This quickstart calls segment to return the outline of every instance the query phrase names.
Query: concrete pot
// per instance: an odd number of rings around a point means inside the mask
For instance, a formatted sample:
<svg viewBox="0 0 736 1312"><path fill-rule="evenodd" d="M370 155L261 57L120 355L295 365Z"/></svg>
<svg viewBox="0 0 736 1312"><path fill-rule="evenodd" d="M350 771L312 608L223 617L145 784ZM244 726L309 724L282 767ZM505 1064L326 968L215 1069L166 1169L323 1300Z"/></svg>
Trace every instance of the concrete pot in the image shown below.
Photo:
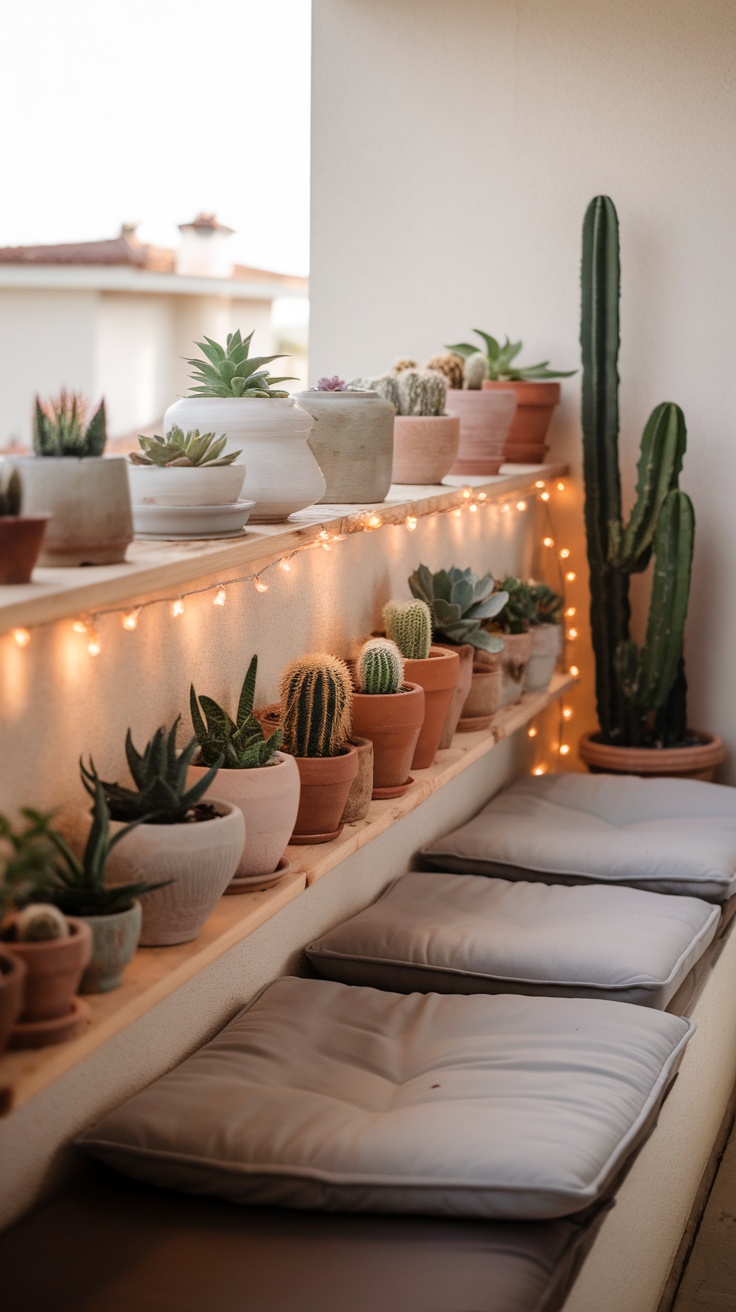
<svg viewBox="0 0 736 1312"><path fill-rule="evenodd" d="M425 697L425 710L424 719L411 763L411 769L427 769L434 761L459 675L460 663L458 654L448 647L431 646L429 656L426 660L408 659L404 661L404 674L407 682L416 684L423 688Z"/></svg>
<svg viewBox="0 0 736 1312"><path fill-rule="evenodd" d="M128 909L113 914L79 917L90 927L92 938L91 957L82 977L79 993L104 993L116 988L122 983L122 972L134 955L140 938L142 914L141 903L135 900Z"/></svg>
<svg viewBox="0 0 736 1312"><path fill-rule="evenodd" d="M559 402L561 390L559 382L527 381L498 381L484 380L481 387L487 391L513 391L517 400L517 405L504 448L503 458L505 462L528 464L543 463L547 449L546 440L554 409Z"/></svg>
<svg viewBox="0 0 736 1312"><path fill-rule="evenodd" d="M506 390L495 391L451 389L447 391L446 408L448 415L458 416L460 423L460 438L458 456L450 472L454 475L464 476L474 474L492 476L498 474L504 458L504 448L516 407L516 398L513 392Z"/></svg>
<svg viewBox="0 0 736 1312"><path fill-rule="evenodd" d="M455 415L446 414L438 416L397 416L394 420L394 446L392 480L393 484L438 485L454 466L458 453L460 438L460 418Z"/></svg>
<svg viewBox="0 0 736 1312"><path fill-rule="evenodd" d="M222 894L235 873L242 854L245 840L245 825L242 813L234 804L211 796L208 801L221 812L215 819L183 824L142 824L128 834L111 852L107 866L108 883L115 886L142 881L153 882L171 880L165 887L142 895L141 946L166 946L190 941L196 937L215 903ZM112 835L123 827L121 822L112 821L110 826Z"/></svg>
<svg viewBox="0 0 736 1312"><path fill-rule="evenodd" d="M372 740L374 749L373 798L400 796L412 783L409 773L424 719L425 705L424 691L418 684L406 682L398 692L391 694L370 694L355 692L353 696L353 728L356 735Z"/></svg>
<svg viewBox="0 0 736 1312"><path fill-rule="evenodd" d="M27 969L23 960L19 956L0 948L0 1053L5 1049L9 1041L12 1029L21 1014L24 1003L24 992Z"/></svg>
<svg viewBox="0 0 736 1312"><path fill-rule="evenodd" d="M236 880L269 876L275 872L292 834L299 807L300 787L299 771L293 757L278 751L269 765L250 769L220 769L213 782L212 791L241 810L245 824L245 846L235 873ZM190 787L206 773L206 767L192 765L187 772Z"/></svg>
<svg viewBox="0 0 736 1312"><path fill-rule="evenodd" d="M0 585L27 584L31 579L31 575L38 558L42 542L50 516L44 514L31 516L0 516Z"/></svg>
<svg viewBox="0 0 736 1312"><path fill-rule="evenodd" d="M502 679L501 700L502 707L514 704L520 700L524 687L525 675L531 652L532 638L531 632L517 634L503 634L504 649L499 653Z"/></svg>
<svg viewBox="0 0 736 1312"><path fill-rule="evenodd" d="M358 771L358 752L355 746L348 744L344 752L334 757L295 758L301 780L300 802L294 831L290 840L292 844L314 844L327 842L338 837L343 827L342 816L351 787Z"/></svg>
<svg viewBox="0 0 736 1312"><path fill-rule="evenodd" d="M43 457L33 456L14 460L22 478L24 511L31 515L46 514L50 516L38 561L41 567L70 567L114 564L124 561L127 547L134 537L126 457Z"/></svg>
<svg viewBox="0 0 736 1312"><path fill-rule="evenodd" d="M561 625L542 623L531 629L531 650L523 681L523 691L542 691L548 687L562 653L563 645L563 629Z"/></svg>
<svg viewBox="0 0 736 1312"><path fill-rule="evenodd" d="M325 478L326 488L320 499L321 503L346 504L381 502L387 495L392 479L392 463L394 439L394 407L374 391L306 391L295 394L299 405L312 416L314 423L308 442Z"/></svg>
<svg viewBox="0 0 736 1312"><path fill-rule="evenodd" d="M216 467L177 467L139 466L129 463L128 474L133 505L194 506L233 504L239 497L247 470L242 462Z"/></svg>
<svg viewBox="0 0 736 1312"><path fill-rule="evenodd" d="M308 442L313 425L312 417L296 403L294 398L233 398L187 397L176 402L165 411L163 432L167 433L177 426L186 431L193 429L227 436L226 451L241 450L246 472L242 496L256 503L250 515L251 522L281 522L294 513L315 503L325 494L325 480Z"/></svg>
<svg viewBox="0 0 736 1312"><path fill-rule="evenodd" d="M353 781L341 819L341 824L355 823L366 817L372 796L373 780L373 744L370 740L362 738L352 738L350 743L358 749L358 771Z"/></svg>
<svg viewBox="0 0 736 1312"><path fill-rule="evenodd" d="M696 779L709 782L713 780L716 768L726 757L725 747L719 736L688 729L689 737L703 741L672 748L635 748L611 746L596 741L596 734L584 734L579 743L579 756L591 772L657 777L676 777Z"/></svg>
<svg viewBox="0 0 736 1312"><path fill-rule="evenodd" d="M486 728L490 725L491 720L501 707L502 685L502 676L499 656L484 652L485 663L478 662L478 652L475 652L470 687L457 728L459 732L470 732Z"/></svg>
<svg viewBox="0 0 736 1312"><path fill-rule="evenodd" d="M26 975L23 1010L20 1017L20 1023L52 1021L66 1016L71 1012L75 995L78 991L83 972L91 956L92 945L90 928L83 920L66 916L70 931L69 937L53 940L3 943L3 950L20 959L26 967Z"/></svg>
<svg viewBox="0 0 736 1312"><path fill-rule="evenodd" d="M434 644L440 646L447 646L449 650L457 652L458 658L458 678L447 713L439 743L439 749L449 748L452 744L453 737L457 731L460 717L471 686L475 648L469 644L454 646L447 644Z"/></svg>

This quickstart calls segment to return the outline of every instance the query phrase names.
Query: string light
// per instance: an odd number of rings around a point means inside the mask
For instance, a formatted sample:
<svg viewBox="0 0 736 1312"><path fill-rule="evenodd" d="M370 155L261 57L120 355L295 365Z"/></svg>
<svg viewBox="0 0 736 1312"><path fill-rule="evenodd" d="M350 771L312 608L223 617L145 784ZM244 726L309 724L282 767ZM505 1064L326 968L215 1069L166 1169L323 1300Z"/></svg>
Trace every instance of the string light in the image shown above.
<svg viewBox="0 0 736 1312"><path fill-rule="evenodd" d="M279 567L283 572L287 573L291 571L291 565L289 557L283 557L279 562Z"/></svg>
<svg viewBox="0 0 736 1312"><path fill-rule="evenodd" d="M462 494L463 498L467 500L471 497L472 493L472 489L468 487L463 487Z"/></svg>
<svg viewBox="0 0 736 1312"><path fill-rule="evenodd" d="M563 719L568 720L572 718L574 713L571 707L563 707L562 713Z"/></svg>
<svg viewBox="0 0 736 1312"><path fill-rule="evenodd" d="M227 598L225 587L223 585L219 585L215 596L213 602L214 605L223 607L226 604Z"/></svg>
<svg viewBox="0 0 736 1312"><path fill-rule="evenodd" d="M579 676L579 668L575 665L571 665L569 668L569 673L571 677L576 678Z"/></svg>
<svg viewBox="0 0 736 1312"><path fill-rule="evenodd" d="M568 571L565 575L565 580L568 582L574 582L577 577L575 571Z"/></svg>
<svg viewBox="0 0 736 1312"><path fill-rule="evenodd" d="M570 549L564 548L559 551L560 558L564 560L569 558L570 554Z"/></svg>
<svg viewBox="0 0 736 1312"><path fill-rule="evenodd" d="M323 541L320 545L325 552L331 552L331 545L327 541Z"/></svg>
<svg viewBox="0 0 736 1312"><path fill-rule="evenodd" d="M89 633L90 634L87 646L87 650L90 655L95 656L100 654L101 647L98 636L94 630L90 630Z"/></svg>
<svg viewBox="0 0 736 1312"><path fill-rule="evenodd" d="M547 548L552 548L554 545L554 539L548 536L543 539L543 545Z"/></svg>
<svg viewBox="0 0 736 1312"><path fill-rule="evenodd" d="M468 507L470 512L474 513L478 511L478 504L475 502L471 502Z"/></svg>
<svg viewBox="0 0 736 1312"><path fill-rule="evenodd" d="M418 521L417 517L412 515L408 515L406 519L405 524L406 528L410 531L414 531L417 527Z"/></svg>
<svg viewBox="0 0 736 1312"><path fill-rule="evenodd" d="M369 528L374 529L380 528L382 524L382 520L381 517L374 513L368 518L367 523Z"/></svg>
<svg viewBox="0 0 736 1312"><path fill-rule="evenodd" d="M501 507L502 513L509 513L510 509L510 507L508 503L504 502Z"/></svg>
<svg viewBox="0 0 736 1312"><path fill-rule="evenodd" d="M550 499L550 493L546 490L541 493L541 500L547 503Z"/></svg>
<svg viewBox="0 0 736 1312"><path fill-rule="evenodd" d="M137 607L123 615L121 623L123 628L127 631L134 631L137 627L140 611L140 607Z"/></svg>
<svg viewBox="0 0 736 1312"><path fill-rule="evenodd" d="M578 630L574 628L570 628L567 632L567 638L572 641L576 640L578 636Z"/></svg>
<svg viewBox="0 0 736 1312"><path fill-rule="evenodd" d="M22 648L27 646L30 642L30 632L25 628L19 627L12 630L12 635L17 645Z"/></svg>
<svg viewBox="0 0 736 1312"><path fill-rule="evenodd" d="M516 502L516 509L522 512L527 509L527 502L523 499Z"/></svg>
<svg viewBox="0 0 736 1312"><path fill-rule="evenodd" d="M183 598L179 595L173 602L171 606L171 612L173 617L180 617L184 612L185 608Z"/></svg>
<svg viewBox="0 0 736 1312"><path fill-rule="evenodd" d="M565 616L568 618L573 618L576 614L576 607L570 605L565 611Z"/></svg>
<svg viewBox="0 0 736 1312"><path fill-rule="evenodd" d="M256 590L260 593L264 593L268 591L268 584L263 581L258 575L253 578L253 584Z"/></svg>
<svg viewBox="0 0 736 1312"><path fill-rule="evenodd" d="M538 735L538 729L534 726L530 726L527 732L527 736L532 739Z"/></svg>
<svg viewBox="0 0 736 1312"><path fill-rule="evenodd" d="M460 518L462 515L462 511L460 508L456 508L451 512L453 517Z"/></svg>
<svg viewBox="0 0 736 1312"><path fill-rule="evenodd" d="M480 492L478 495L478 501L483 502L487 500L487 492Z"/></svg>
<svg viewBox="0 0 736 1312"><path fill-rule="evenodd" d="M565 489L566 484L562 481L558 481L556 485L558 491L563 492Z"/></svg>
<svg viewBox="0 0 736 1312"><path fill-rule="evenodd" d="M540 776L546 773L546 765L539 765L533 769L532 773L536 776Z"/></svg>
<svg viewBox="0 0 736 1312"><path fill-rule="evenodd" d="M570 746L567 744L561 744L559 748L559 755L566 756L570 751Z"/></svg>
<svg viewBox="0 0 736 1312"><path fill-rule="evenodd" d="M89 628L87 624L84 620L78 619L72 623L72 628L75 633L81 634L85 634Z"/></svg>
<svg viewBox="0 0 736 1312"><path fill-rule="evenodd" d="M535 482L535 488L540 489L545 489L546 485L544 480L540 479Z"/></svg>

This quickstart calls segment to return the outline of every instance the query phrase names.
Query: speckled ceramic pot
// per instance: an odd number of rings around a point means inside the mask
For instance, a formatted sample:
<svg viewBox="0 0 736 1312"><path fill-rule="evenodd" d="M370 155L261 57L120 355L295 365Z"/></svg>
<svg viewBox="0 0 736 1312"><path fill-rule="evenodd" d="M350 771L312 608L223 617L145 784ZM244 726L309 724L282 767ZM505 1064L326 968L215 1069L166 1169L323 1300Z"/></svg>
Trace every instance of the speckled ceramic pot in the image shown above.
<svg viewBox="0 0 736 1312"><path fill-rule="evenodd" d="M325 477L326 487L320 499L321 503L340 504L371 503L384 501L391 483L394 440L394 407L374 391L306 391L296 394L298 404L312 416L314 423L309 439L309 445Z"/></svg>

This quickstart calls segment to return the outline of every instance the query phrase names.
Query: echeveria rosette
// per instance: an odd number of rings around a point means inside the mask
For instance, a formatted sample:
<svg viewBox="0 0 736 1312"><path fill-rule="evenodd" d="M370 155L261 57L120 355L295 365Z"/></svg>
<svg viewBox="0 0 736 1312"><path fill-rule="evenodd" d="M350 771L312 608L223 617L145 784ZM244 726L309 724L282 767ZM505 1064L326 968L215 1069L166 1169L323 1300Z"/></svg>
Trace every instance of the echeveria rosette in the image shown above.
<svg viewBox="0 0 736 1312"><path fill-rule="evenodd" d="M331 377L323 377L318 380L315 388L309 390L326 392L343 391L349 390L346 381L342 379L339 376L335 375Z"/></svg>
<svg viewBox="0 0 736 1312"><path fill-rule="evenodd" d="M482 628L483 622L495 618L508 602L508 592L495 590L495 580L490 573L480 578L469 568L463 570L453 567L449 571L441 570L433 574L426 565L420 565L408 580L412 594L429 605L437 634L452 644L459 645L467 643L478 649L495 654L504 648L503 640Z"/></svg>

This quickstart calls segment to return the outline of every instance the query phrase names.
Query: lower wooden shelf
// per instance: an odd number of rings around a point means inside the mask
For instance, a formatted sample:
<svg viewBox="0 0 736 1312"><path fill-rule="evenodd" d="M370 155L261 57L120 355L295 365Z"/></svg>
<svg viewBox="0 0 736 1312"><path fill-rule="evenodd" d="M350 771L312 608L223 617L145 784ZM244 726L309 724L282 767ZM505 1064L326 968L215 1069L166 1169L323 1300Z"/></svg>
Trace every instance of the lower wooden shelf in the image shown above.
<svg viewBox="0 0 736 1312"><path fill-rule="evenodd" d="M43 1090L116 1034L126 1028L275 915L319 879L376 838L494 748L496 744L523 727L550 704L565 695L576 683L572 676L557 673L545 692L524 694L520 702L501 711L486 730L456 736L451 747L439 753L434 764L427 770L417 771L415 782L400 799L372 802L366 819L345 827L340 837L328 844L289 847L286 854L293 867L278 884L266 890L221 898L195 941L177 947L140 949L126 970L123 985L108 994L86 995L92 1015L83 1031L70 1041L36 1051L6 1052L0 1059L0 1114L7 1114Z"/></svg>

